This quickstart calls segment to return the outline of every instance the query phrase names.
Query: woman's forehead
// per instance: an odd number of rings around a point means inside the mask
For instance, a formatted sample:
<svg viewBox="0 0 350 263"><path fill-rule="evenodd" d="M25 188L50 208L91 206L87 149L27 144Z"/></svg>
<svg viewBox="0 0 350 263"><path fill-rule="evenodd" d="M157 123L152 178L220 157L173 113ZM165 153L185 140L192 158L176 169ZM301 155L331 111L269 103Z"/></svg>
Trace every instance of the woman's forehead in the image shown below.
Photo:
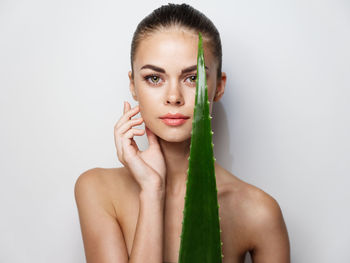
<svg viewBox="0 0 350 263"><path fill-rule="evenodd" d="M162 67L184 67L195 64L197 63L198 41L198 36L196 33L183 29L170 29L166 30L159 30L149 34L140 41L135 55L134 62L135 70L139 70L144 64L153 64ZM208 43L204 43L205 62L208 66L214 62L211 50L210 51Z"/></svg>

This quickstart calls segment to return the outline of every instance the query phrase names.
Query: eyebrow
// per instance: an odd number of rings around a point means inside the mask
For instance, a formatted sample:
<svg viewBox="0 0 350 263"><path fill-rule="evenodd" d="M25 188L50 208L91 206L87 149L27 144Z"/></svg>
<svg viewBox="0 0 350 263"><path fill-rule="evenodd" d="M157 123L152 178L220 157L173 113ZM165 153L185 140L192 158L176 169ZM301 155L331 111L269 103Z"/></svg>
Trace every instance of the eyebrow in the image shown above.
<svg viewBox="0 0 350 263"><path fill-rule="evenodd" d="M158 72L162 73L166 73L164 69L153 65L147 64L140 68L142 69L140 70L145 69L151 69ZM182 70L181 73L182 74L183 74L197 70L197 65L193 65L193 66L188 67ZM209 70L207 66L205 66L205 67L207 71Z"/></svg>

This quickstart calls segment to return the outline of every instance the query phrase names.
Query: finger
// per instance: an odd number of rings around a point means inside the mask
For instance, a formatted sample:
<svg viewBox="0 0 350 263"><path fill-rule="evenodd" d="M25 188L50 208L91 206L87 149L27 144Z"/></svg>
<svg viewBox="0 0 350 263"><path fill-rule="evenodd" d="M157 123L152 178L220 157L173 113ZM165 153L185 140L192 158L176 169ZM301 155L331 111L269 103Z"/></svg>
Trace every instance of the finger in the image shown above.
<svg viewBox="0 0 350 263"><path fill-rule="evenodd" d="M124 101L124 105L123 112L124 112L123 116L122 116L114 127L114 136L117 153L118 158L124 165L125 163L125 161L123 157L123 145L121 136L122 134L120 130L119 132L118 129L119 127L129 120L131 119L129 118L136 114L138 110L138 104L133 110L135 111L129 112L131 109L129 102L125 101ZM137 120L139 121L134 122L134 126L135 125L141 120ZM125 115L128 111L129 113L126 117ZM123 133L125 130L122 131Z"/></svg>
<svg viewBox="0 0 350 263"><path fill-rule="evenodd" d="M116 129L118 125L119 121L118 121L114 128L114 132L115 146L116 146L118 159L120 160L120 162L124 164L123 159L122 145L121 140L118 133L117 134L117 129ZM127 113L126 112L127 104L126 106L126 101L124 101L123 110L123 114Z"/></svg>
<svg viewBox="0 0 350 263"><path fill-rule="evenodd" d="M145 131L142 129L138 129L134 128L129 130L120 138L122 138L121 140L123 151L123 157L125 160L129 159L133 157L133 155L136 155L136 152L139 151L139 150L136 144L136 143L133 145L132 143L133 139L131 139L135 136L141 136L143 135ZM131 147L134 146L136 146L136 147Z"/></svg>
<svg viewBox="0 0 350 263"><path fill-rule="evenodd" d="M128 118L130 118L138 113L140 108L139 109L139 105L134 106L136 107L131 108L131 106L127 101L126 106L126 113L125 113Z"/></svg>
<svg viewBox="0 0 350 263"><path fill-rule="evenodd" d="M129 103L126 103L125 113L123 115L121 119L123 118L125 119L129 119L133 116L137 114L139 111L139 105L137 105L133 108L132 109Z"/></svg>
<svg viewBox="0 0 350 263"><path fill-rule="evenodd" d="M116 133L116 129L114 132L114 139L117 152L118 160L119 158L120 162L124 164L123 154L122 145L122 139L120 135Z"/></svg>
<svg viewBox="0 0 350 263"><path fill-rule="evenodd" d="M136 148L137 146L137 145L134 139L131 139L131 145Z"/></svg>
<svg viewBox="0 0 350 263"><path fill-rule="evenodd" d="M138 118L140 119L131 120L126 123L117 129L115 130L114 134L115 142L117 150L117 154L120 161L123 163L124 158L123 157L123 137L125 132L129 130L132 126L136 126L141 124L143 121L143 119L142 118ZM144 132L145 131L141 130L142 132L141 136ZM141 129L135 129L138 131Z"/></svg>
<svg viewBox="0 0 350 263"><path fill-rule="evenodd" d="M146 126L145 127L145 128L149 144L149 146L159 146L158 139L156 135Z"/></svg>
<svg viewBox="0 0 350 263"><path fill-rule="evenodd" d="M131 109L131 107L128 101L124 101L124 114Z"/></svg>
<svg viewBox="0 0 350 263"><path fill-rule="evenodd" d="M126 112L131 109L131 106L129 102L127 100L126 103L127 108Z"/></svg>
<svg viewBox="0 0 350 263"><path fill-rule="evenodd" d="M136 154L137 150L138 152L139 150L136 143L133 139L133 136L141 136L144 132L143 130L135 129L131 130L130 129L128 133L124 135L126 137L119 136L118 139L118 143L117 147L118 151L118 157L124 165L125 160L126 162L125 154L126 152L129 156L130 155ZM131 148L130 150L130 146L131 144Z"/></svg>
<svg viewBox="0 0 350 263"><path fill-rule="evenodd" d="M123 159L123 153L122 146L122 142L120 137L121 135L120 131L118 131L117 127L120 123L122 118L120 118L120 119L116 125L114 127L114 139L117 152L118 159L124 164ZM126 102L128 101L124 101L124 106L123 110L124 114L126 113L130 106L131 105Z"/></svg>
<svg viewBox="0 0 350 263"><path fill-rule="evenodd" d="M141 129L133 128L131 129L130 129L122 136L123 142L126 141L128 141L129 145L131 143L130 140L132 137L136 135L137 136L142 136L140 135L144 134L145 130Z"/></svg>
<svg viewBox="0 0 350 263"><path fill-rule="evenodd" d="M139 118L130 120L120 125L116 130L116 134L120 136L121 135L122 135L129 129L134 126L142 125L143 119L142 117Z"/></svg>
<svg viewBox="0 0 350 263"><path fill-rule="evenodd" d="M130 118L137 114L139 111L139 107L138 105L131 109L129 109L129 105L130 106L127 102L126 107L126 113L123 114L123 115L118 121L115 126L115 128L117 128L124 123L129 120L130 120Z"/></svg>

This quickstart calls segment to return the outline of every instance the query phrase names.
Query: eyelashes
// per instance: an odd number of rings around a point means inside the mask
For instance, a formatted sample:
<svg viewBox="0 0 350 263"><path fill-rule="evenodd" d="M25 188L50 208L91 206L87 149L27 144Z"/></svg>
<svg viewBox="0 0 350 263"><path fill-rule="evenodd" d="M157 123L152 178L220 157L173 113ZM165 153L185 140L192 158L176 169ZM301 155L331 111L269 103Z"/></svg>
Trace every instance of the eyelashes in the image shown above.
<svg viewBox="0 0 350 263"><path fill-rule="evenodd" d="M151 74L143 77L144 81L150 85L153 86L160 86L163 81L160 75L156 74ZM185 78L185 82L186 82L191 86L195 86L196 84L197 75L195 74L188 76Z"/></svg>
<svg viewBox="0 0 350 263"><path fill-rule="evenodd" d="M153 74L152 75L148 75L144 77L144 80L150 84L153 85L158 85L160 81L161 77L159 75Z"/></svg>

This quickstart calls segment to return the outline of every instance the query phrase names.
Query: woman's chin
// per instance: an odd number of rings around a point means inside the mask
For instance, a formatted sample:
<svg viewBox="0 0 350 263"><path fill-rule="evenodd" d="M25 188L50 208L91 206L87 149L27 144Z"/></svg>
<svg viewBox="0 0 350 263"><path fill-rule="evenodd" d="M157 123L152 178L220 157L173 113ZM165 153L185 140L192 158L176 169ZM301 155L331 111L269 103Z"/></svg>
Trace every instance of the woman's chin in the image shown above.
<svg viewBox="0 0 350 263"><path fill-rule="evenodd" d="M171 143L182 143L188 140L190 140L190 138L184 139L171 138L169 139L164 139L164 141Z"/></svg>
<svg viewBox="0 0 350 263"><path fill-rule="evenodd" d="M161 133L156 134L159 138L160 139L167 142L178 143L179 143L190 140L191 138L190 132L188 133L180 133L178 132L173 134L171 133L159 132Z"/></svg>

